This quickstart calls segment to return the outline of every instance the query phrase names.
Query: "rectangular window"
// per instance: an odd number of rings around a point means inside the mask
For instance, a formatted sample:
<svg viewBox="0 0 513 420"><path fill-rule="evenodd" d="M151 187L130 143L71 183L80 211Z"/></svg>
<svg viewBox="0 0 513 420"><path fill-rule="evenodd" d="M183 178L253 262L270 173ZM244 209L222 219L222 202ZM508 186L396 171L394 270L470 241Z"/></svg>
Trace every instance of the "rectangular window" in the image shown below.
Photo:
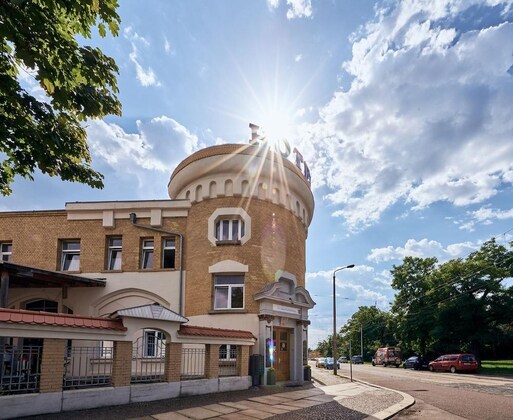
<svg viewBox="0 0 513 420"><path fill-rule="evenodd" d="M244 276L240 275L216 275L214 278L214 309L244 309Z"/></svg>
<svg viewBox="0 0 513 420"><path fill-rule="evenodd" d="M244 221L237 219L225 219L216 221L215 230L215 236L218 241L239 241L244 235Z"/></svg>
<svg viewBox="0 0 513 420"><path fill-rule="evenodd" d="M162 267L165 268L175 268L175 255L176 251L175 246L175 240L173 239L164 239L163 242L163 250Z"/></svg>
<svg viewBox="0 0 513 420"><path fill-rule="evenodd" d="M162 332L151 330L146 330L144 333L144 357L163 357L165 354L165 336Z"/></svg>
<svg viewBox="0 0 513 420"><path fill-rule="evenodd" d="M237 356L237 346L235 345L221 345L219 349L219 359L223 361L230 360L236 360Z"/></svg>
<svg viewBox="0 0 513 420"><path fill-rule="evenodd" d="M108 239L108 259L107 270L121 270L122 264L122 237L112 237Z"/></svg>
<svg viewBox="0 0 513 420"><path fill-rule="evenodd" d="M12 260L12 243L10 242L2 242L4 243L0 243L0 253L1 261L6 262L11 262Z"/></svg>
<svg viewBox="0 0 513 420"><path fill-rule="evenodd" d="M80 267L80 240L66 240L61 242L61 271L79 271Z"/></svg>
<svg viewBox="0 0 513 420"><path fill-rule="evenodd" d="M154 259L154 243L153 239L146 239L148 240L143 240L142 245L142 249L141 268L144 269L153 269Z"/></svg>

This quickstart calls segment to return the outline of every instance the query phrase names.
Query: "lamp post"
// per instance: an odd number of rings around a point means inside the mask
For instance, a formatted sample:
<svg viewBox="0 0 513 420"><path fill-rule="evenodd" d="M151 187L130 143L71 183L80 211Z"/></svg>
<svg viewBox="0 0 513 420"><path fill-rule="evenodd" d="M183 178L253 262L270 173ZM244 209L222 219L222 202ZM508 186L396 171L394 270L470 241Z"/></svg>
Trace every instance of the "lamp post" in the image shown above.
<svg viewBox="0 0 513 420"><path fill-rule="evenodd" d="M333 330L332 345L333 367L333 371L334 375L337 375L337 346L336 339L337 335L336 326L336 272L345 269L353 268L356 265L351 264L346 266L335 269L333 273Z"/></svg>

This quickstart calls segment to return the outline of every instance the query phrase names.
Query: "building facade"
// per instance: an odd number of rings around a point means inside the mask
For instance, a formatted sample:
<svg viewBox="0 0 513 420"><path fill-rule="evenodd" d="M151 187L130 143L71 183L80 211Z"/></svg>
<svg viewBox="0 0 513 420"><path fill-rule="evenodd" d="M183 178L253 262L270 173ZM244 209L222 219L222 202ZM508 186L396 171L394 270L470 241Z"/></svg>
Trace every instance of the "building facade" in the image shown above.
<svg viewBox="0 0 513 420"><path fill-rule="evenodd" d="M3 287L0 296L0 307L96 317L131 316L140 308L158 305L187 320L186 326L198 328L247 331L254 337L250 353L264 355L265 371L275 368L278 381L302 382L307 353L308 310L315 304L305 288L305 250L308 228L313 215L314 205L307 168L297 153L295 165L284 157L291 150L277 151L254 135L250 145L230 144L206 148L193 154L180 163L171 176L168 186L170 200L94 202L68 202L63 210L8 212L0 213L0 253ZM144 330L145 351L155 352L148 343L174 338L161 336L157 330ZM227 359L236 352L237 341L226 338L220 346L219 357ZM17 269L18 277L6 285L7 271ZM32 282L28 271L39 270L37 277L47 281ZM72 281L74 277L89 279L89 283L80 284ZM65 277L52 284L51 273Z"/></svg>

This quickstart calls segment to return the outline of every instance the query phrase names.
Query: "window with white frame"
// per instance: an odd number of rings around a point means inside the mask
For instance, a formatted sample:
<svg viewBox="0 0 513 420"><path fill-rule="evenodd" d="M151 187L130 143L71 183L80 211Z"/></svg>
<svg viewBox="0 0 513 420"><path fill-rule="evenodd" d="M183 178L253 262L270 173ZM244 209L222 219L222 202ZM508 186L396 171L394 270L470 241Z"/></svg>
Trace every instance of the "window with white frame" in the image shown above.
<svg viewBox="0 0 513 420"><path fill-rule="evenodd" d="M0 256L1 261L6 262L11 262L12 260L12 243L10 242L2 242L4 243L0 243Z"/></svg>
<svg viewBox="0 0 513 420"><path fill-rule="evenodd" d="M214 275L214 309L244 309L244 275Z"/></svg>
<svg viewBox="0 0 513 420"><path fill-rule="evenodd" d="M63 240L61 243L61 271L79 271L80 267L80 240Z"/></svg>
<svg viewBox="0 0 513 420"><path fill-rule="evenodd" d="M154 259L154 243L153 239L146 239L142 241L142 245L141 268L143 269L153 269Z"/></svg>
<svg viewBox="0 0 513 420"><path fill-rule="evenodd" d="M165 238L163 241L163 249L162 268L175 268L175 262L176 248L175 239L171 239Z"/></svg>
<svg viewBox="0 0 513 420"><path fill-rule="evenodd" d="M144 357L163 357L165 354L165 336L163 332L152 330L144 330Z"/></svg>
<svg viewBox="0 0 513 420"><path fill-rule="evenodd" d="M122 264L122 237L109 237L108 240L108 259L107 270L121 270Z"/></svg>
<svg viewBox="0 0 513 420"><path fill-rule="evenodd" d="M215 238L219 241L240 241L245 233L245 226L244 221L238 218L232 218L226 219L222 218L224 219L217 220L215 226Z"/></svg>
<svg viewBox="0 0 513 420"><path fill-rule="evenodd" d="M232 360L236 360L237 356L237 346L235 345L221 345L219 349L219 360L224 361Z"/></svg>

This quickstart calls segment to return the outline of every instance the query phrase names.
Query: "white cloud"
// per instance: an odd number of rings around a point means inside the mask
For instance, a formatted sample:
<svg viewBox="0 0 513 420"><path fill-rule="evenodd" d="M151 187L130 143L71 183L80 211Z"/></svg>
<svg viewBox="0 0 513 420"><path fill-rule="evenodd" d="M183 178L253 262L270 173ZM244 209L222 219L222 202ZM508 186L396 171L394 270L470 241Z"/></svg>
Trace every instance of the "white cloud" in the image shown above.
<svg viewBox="0 0 513 420"><path fill-rule="evenodd" d="M129 58L135 66L136 72L136 76L141 85L145 87L150 86L160 86L160 84L153 70L149 65L147 68L143 67L140 61L138 44L145 48L149 48L150 44L145 38L141 36L130 27L124 29L124 37L130 41L132 50L129 55Z"/></svg>
<svg viewBox="0 0 513 420"><path fill-rule="evenodd" d="M298 62L302 60L302 54L297 54L295 57L295 62Z"/></svg>
<svg viewBox="0 0 513 420"><path fill-rule="evenodd" d="M482 203L499 193L504 184L513 182L513 149L511 116L513 112L513 76L507 72L513 64L513 23L486 24L476 20L461 27L461 12L468 19L470 6L500 5L505 11L513 2L439 0L435 2L423 0L396 2L394 9L377 11L376 20L367 24L360 35L354 35L353 55L343 66L353 80L348 90L336 92L330 102L320 111L321 119L318 123L302 127L301 150L311 150L310 154L303 152L311 167L314 187L327 186L332 191L324 197L338 207L333 214L344 218L350 229L357 230L379 221L386 210L396 203L405 203L415 210L424 208L438 201L445 201L457 206Z"/></svg>
<svg viewBox="0 0 513 420"><path fill-rule="evenodd" d="M421 258L436 257L440 263L450 259L464 256L473 251L478 249L480 245L470 242L457 243L451 244L444 248L440 242L424 238L419 241L412 239L408 239L404 246L400 247L389 246L381 248L376 248L372 249L370 254L367 256L367 260L377 263L395 260L401 261L407 256L417 257Z"/></svg>
<svg viewBox="0 0 513 420"><path fill-rule="evenodd" d="M173 50L171 45L169 41L165 35L164 38L164 49L167 54L175 55L175 51Z"/></svg>
<svg viewBox="0 0 513 420"><path fill-rule="evenodd" d="M124 175L135 176L138 181L138 187L145 191L155 183L166 185L170 175L179 162L198 149L198 138L175 120L166 116L154 118L147 122L137 121L137 133L127 133L118 125L94 120L89 122L87 128L88 142L95 165L105 164L120 177Z"/></svg>
<svg viewBox="0 0 513 420"><path fill-rule="evenodd" d="M310 17L312 16L312 7L311 0L285 0L288 7L286 15L287 19L291 20L295 18ZM280 4L280 0L267 0L267 5L270 11L278 8Z"/></svg>
<svg viewBox="0 0 513 420"><path fill-rule="evenodd" d="M470 219L470 220L460 224L459 228L463 230L473 231L476 224L490 225L497 220L502 220L513 219L513 208L508 210L494 209L489 205L485 205L475 211L472 211L467 213Z"/></svg>

